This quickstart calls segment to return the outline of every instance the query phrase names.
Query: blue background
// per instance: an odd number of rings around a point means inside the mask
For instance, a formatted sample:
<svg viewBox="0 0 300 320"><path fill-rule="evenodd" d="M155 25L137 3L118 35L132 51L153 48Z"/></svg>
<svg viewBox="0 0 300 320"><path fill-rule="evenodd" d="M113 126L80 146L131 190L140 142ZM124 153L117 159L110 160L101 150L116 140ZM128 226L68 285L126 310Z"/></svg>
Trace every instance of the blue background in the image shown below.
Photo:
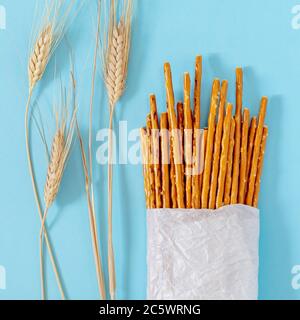
<svg viewBox="0 0 300 320"><path fill-rule="evenodd" d="M300 299L300 290L294 290L291 285L293 265L300 264L299 162L300 158L299 140L300 31L292 28L292 8L298 2L290 0L229 0L225 1L215 0L206 1L190 0L137 0L133 28L132 49L127 90L117 111L116 120L128 120L128 130L143 126L148 112L148 93L156 92L160 111L165 110L165 97L163 79L163 62L167 60L172 64L176 97L182 99L182 75L184 71L193 72L194 58L199 53L203 54L204 65L202 126L206 124L211 84L214 77L229 80L229 101L234 102L235 66L244 66L245 76L244 103L253 113L257 113L261 96L266 94L270 99L267 121L270 130L261 193L261 223L259 296L263 299ZM7 270L7 289L0 292L0 299L40 299L38 238L40 226L28 173L24 140L24 113L27 94L27 75L26 62L34 14L35 0L0 0L0 5L5 5L7 17L7 29L0 32L0 253L0 262ZM57 202L49 214L49 230L69 299L94 299L98 297L80 155L77 144L73 149ZM120 165L115 168L114 199L114 239L116 255L118 298L141 299L146 297L146 215L144 202L142 168L135 165ZM86 137L88 127L88 115L92 60L96 19L96 1L89 0L68 31L68 40L74 51L80 106L79 115L81 127ZM97 208L104 264L106 268L106 167L94 165ZM48 137L53 133L53 118L52 114L54 61L52 61L38 91L40 108ZM107 125L107 104L100 73L98 74L95 107L94 150L100 146L96 139L96 132ZM35 127L32 126L34 158L41 190L45 180L46 162L43 149ZM61 74L66 75L68 71L66 45L61 44L54 59ZM49 298L60 298L48 259L47 259Z"/></svg>

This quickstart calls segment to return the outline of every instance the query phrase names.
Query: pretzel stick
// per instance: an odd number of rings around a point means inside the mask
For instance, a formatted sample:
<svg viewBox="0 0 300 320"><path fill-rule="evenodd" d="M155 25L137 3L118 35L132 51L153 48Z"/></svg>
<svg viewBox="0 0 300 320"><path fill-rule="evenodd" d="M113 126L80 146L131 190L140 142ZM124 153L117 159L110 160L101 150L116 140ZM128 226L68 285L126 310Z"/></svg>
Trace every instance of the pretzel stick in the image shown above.
<svg viewBox="0 0 300 320"><path fill-rule="evenodd" d="M262 172L263 168L264 156L265 152L266 144L268 133L268 127L266 126L264 126L263 134L262 139L260 153L258 163L258 167L255 185L255 188L253 200L253 206L257 208L258 206L258 202L260 189Z"/></svg>
<svg viewBox="0 0 300 320"><path fill-rule="evenodd" d="M200 208L201 196L199 185L200 181L200 166L199 162L200 154L200 131L201 109L201 94L202 72L202 57L197 55L195 65L195 74L194 97L194 125L193 148L193 164L192 187L192 204L193 208Z"/></svg>
<svg viewBox="0 0 300 320"><path fill-rule="evenodd" d="M162 192L163 204L163 208L169 208L171 207L170 198L170 188L169 183L170 179L169 174L169 144L168 123L168 114L166 113L162 113L161 116L161 154L162 162L161 160L162 166Z"/></svg>
<svg viewBox="0 0 300 320"><path fill-rule="evenodd" d="M214 80L213 85L211 99L211 103L208 124L208 128L207 147L205 159L204 173L203 180L203 185L201 201L202 208L208 208L208 198L210 186L211 171L214 143L215 131L216 123L216 115L219 97L220 84L220 80Z"/></svg>
<svg viewBox="0 0 300 320"><path fill-rule="evenodd" d="M174 158L173 143L171 135L170 137L169 135L170 153L170 178L171 188L171 192L172 208L176 208L178 207L177 202L177 195L176 180L175 167ZM170 130L169 128L169 133L171 134Z"/></svg>
<svg viewBox="0 0 300 320"><path fill-rule="evenodd" d="M251 206L253 203L253 199L257 170L258 161L260 150L263 133L264 122L266 114L267 103L268 101L267 97L263 97L261 101L261 105L259 114L258 119L258 123L256 135L254 144L252 161L251 166L249 179L247 196L246 200L246 204Z"/></svg>
<svg viewBox="0 0 300 320"><path fill-rule="evenodd" d="M155 193L155 180L154 169L152 151L152 128L151 117L150 113L147 117L147 122L148 150L148 159L147 163L148 163L149 183L150 184L149 189L150 194L149 207L151 209L156 208Z"/></svg>
<svg viewBox="0 0 300 320"><path fill-rule="evenodd" d="M192 208L192 162L193 134L193 121L191 108L190 103L190 89L191 83L189 74L185 72L184 77L184 148L185 168L186 186L185 190L186 194L186 208Z"/></svg>
<svg viewBox="0 0 300 320"><path fill-rule="evenodd" d="M234 118L231 118L230 135L229 148L228 153L227 168L225 182L224 204L225 205L229 205L230 203L230 197L232 182L232 173L233 163L234 149L235 139L234 141L235 129L235 125L236 123Z"/></svg>
<svg viewBox="0 0 300 320"><path fill-rule="evenodd" d="M238 190L239 178L240 158L241 136L241 122L242 104L243 82L243 72L241 68L237 68L236 71L236 108L235 119L236 123L235 130L236 130L235 135L234 159L233 166L232 187L231 194L231 204L236 204L238 199Z"/></svg>
<svg viewBox="0 0 300 320"><path fill-rule="evenodd" d="M220 168L218 180L218 187L216 204L216 208L220 208L223 204L224 191L225 187L225 181L228 163L228 157L230 138L231 127L232 113L232 108L233 108L232 104L228 103L226 109L226 115L224 120L223 131L222 144L222 148L220 160Z"/></svg>
<svg viewBox="0 0 300 320"><path fill-rule="evenodd" d="M216 205L216 197L218 182L219 166L220 162L221 144L223 131L224 115L224 111L227 95L228 86L228 82L226 80L222 82L221 90L221 94L219 106L218 120L215 137L213 156L213 161L211 181L209 199L209 209L215 209Z"/></svg>
<svg viewBox="0 0 300 320"><path fill-rule="evenodd" d="M238 201L241 205L245 203L245 194L247 178L246 179L247 161L247 155L248 141L249 125L250 117L250 113L249 109L245 108L244 110L242 128L241 149L240 173L239 182L239 190Z"/></svg>
<svg viewBox="0 0 300 320"><path fill-rule="evenodd" d="M157 108L155 95L150 95L150 112L151 116L152 132L152 139L153 153L152 151L154 169L155 179L155 190L156 204L156 208L161 208L162 206L161 191L161 179L160 156L160 149L159 126L157 112Z"/></svg>
<svg viewBox="0 0 300 320"><path fill-rule="evenodd" d="M194 121L195 121L194 125L197 126L197 129L200 129L201 111L201 93L202 73L202 56L198 56L196 57L195 70L195 77L194 96Z"/></svg>
<svg viewBox="0 0 300 320"><path fill-rule="evenodd" d="M203 178L203 171L205 160L206 150L207 144L208 128L204 128L204 129L201 136L202 137L201 142L201 155L200 153L201 158L200 162L201 172L199 179L199 190L200 194L202 194ZM202 209L202 206L201 207Z"/></svg>
<svg viewBox="0 0 300 320"><path fill-rule="evenodd" d="M180 143L179 139L177 121L176 114L174 108L175 102L174 98L174 94L172 80L171 68L169 63L164 64L165 79L166 83L167 101L168 106L169 124L172 131L172 136L171 138L173 142L174 159L175 165L175 172L177 192L177 202L179 208L185 208L184 201L184 192L183 179L181 162L180 155Z"/></svg>
<svg viewBox="0 0 300 320"><path fill-rule="evenodd" d="M254 143L255 136L256 132L257 124L257 118L255 117L253 117L251 121L250 128L248 145L247 156L247 162L246 179L247 179L246 184L246 188L247 186L247 182L248 182L251 165L252 156ZM246 190L245 190L246 192L248 191Z"/></svg>
<svg viewBox="0 0 300 320"><path fill-rule="evenodd" d="M147 139L148 139L147 135L147 131L145 128L141 128L140 131L141 146L142 154L143 167L144 177L144 185L146 201L146 206L148 210L150 207L150 191L149 193L150 187L148 164L147 162L148 160L148 143Z"/></svg>
<svg viewBox="0 0 300 320"><path fill-rule="evenodd" d="M178 102L177 105L177 112L178 126L179 132L178 130L179 135L180 149L180 155L182 172L183 182L185 182L184 171L184 143L183 145L184 139L183 140L184 132L184 107L182 102Z"/></svg>

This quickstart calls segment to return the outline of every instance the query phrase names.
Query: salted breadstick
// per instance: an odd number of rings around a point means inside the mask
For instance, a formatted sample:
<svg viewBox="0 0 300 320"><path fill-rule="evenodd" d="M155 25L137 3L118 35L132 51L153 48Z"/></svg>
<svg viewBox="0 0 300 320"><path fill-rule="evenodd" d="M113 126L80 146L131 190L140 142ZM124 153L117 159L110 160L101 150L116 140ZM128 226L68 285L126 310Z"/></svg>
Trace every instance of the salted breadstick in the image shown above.
<svg viewBox="0 0 300 320"><path fill-rule="evenodd" d="M193 120L191 108L190 103L190 91L191 83L189 74L185 72L184 77L184 148L185 170L185 175L186 181L185 186L186 208L192 208L192 162L193 134Z"/></svg>
<svg viewBox="0 0 300 320"><path fill-rule="evenodd" d="M180 141L182 149L183 149L183 144L184 126L184 105L180 100L177 104L177 111L178 127L180 135ZM182 153L183 155L183 152Z"/></svg>
<svg viewBox="0 0 300 320"><path fill-rule="evenodd" d="M228 86L228 82L226 80L222 82L221 91L221 95L220 99L218 117L218 121L216 129L214 146L212 171L209 198L209 209L215 209L216 205L216 197L218 181L219 166L220 162L221 144L223 131L224 115L224 111L227 95Z"/></svg>
<svg viewBox="0 0 300 320"><path fill-rule="evenodd" d="M150 194L149 189L150 191L150 185L148 169L148 162L147 164L148 158L148 143L147 139L148 139L147 135L147 131L145 128L141 128L140 131L141 146L142 156L143 165L144 179L144 185L146 201L146 206L148 210L150 207Z"/></svg>
<svg viewBox="0 0 300 320"><path fill-rule="evenodd" d="M169 125L172 131L172 136L171 138L173 142L174 159L175 165L175 172L177 192L177 200L179 208L185 208L184 199L184 192L183 179L181 162L180 155L180 144L178 132L178 128L176 115L174 107L175 105L174 94L172 80L171 68L169 63L164 64L165 79L166 83L167 101L168 107Z"/></svg>
<svg viewBox="0 0 300 320"><path fill-rule="evenodd" d="M201 93L202 73L202 56L198 56L196 57L195 70L195 77L194 96L194 126L198 129L200 129L201 111Z"/></svg>
<svg viewBox="0 0 300 320"><path fill-rule="evenodd" d="M162 113L161 115L161 119L160 123L161 127L161 160L162 166L161 164L162 176L162 192L163 208L169 208L171 207L170 196L170 186L169 165L169 144L168 123L168 114L166 113Z"/></svg>
<svg viewBox="0 0 300 320"><path fill-rule="evenodd" d="M203 178L203 167L204 169L206 151L207 144L208 128L204 128L204 129L201 136L201 162L200 160L201 173L199 179L199 190L200 194L202 194ZM200 203L200 207L202 208L202 206Z"/></svg>
<svg viewBox="0 0 300 320"><path fill-rule="evenodd" d="M216 203L216 208L220 208L223 204L224 191L225 187L225 180L227 171L228 163L228 157L230 138L231 127L232 115L232 108L233 108L232 104L228 103L226 109L226 115L224 121L223 127L222 148L220 160L220 169L218 179L218 187Z"/></svg>
<svg viewBox="0 0 300 320"><path fill-rule="evenodd" d="M213 85L211 99L211 103L208 124L208 128L207 147L205 159L204 173L203 180L203 186L201 200L201 204L202 208L208 208L208 198L210 186L212 161L214 145L215 130L216 124L216 118L217 108L219 101L220 80L214 80Z"/></svg>
<svg viewBox="0 0 300 320"><path fill-rule="evenodd" d="M172 209L178 208L177 199L177 194L176 179L175 166L174 159L173 142L171 137L169 138L170 144L170 175L171 193ZM169 132L171 135L170 129Z"/></svg>
<svg viewBox="0 0 300 320"><path fill-rule="evenodd" d="M245 203L245 194L247 178L246 179L247 161L247 155L248 141L249 125L250 117L250 113L249 109L245 108L244 110L242 128L241 149L240 171L239 184L239 192L238 201L241 205Z"/></svg>
<svg viewBox="0 0 300 320"><path fill-rule="evenodd" d="M251 121L249 133L248 145L247 152L247 162L246 179L247 179L246 184L246 188L247 186L247 182L248 182L251 165L252 156L253 152L254 141L257 127L257 118L255 117L253 117ZM246 192L248 191L246 190L245 190Z"/></svg>
<svg viewBox="0 0 300 320"><path fill-rule="evenodd" d="M152 131L153 161L154 166L155 182L156 209L157 208L161 208L162 206L161 191L161 177L160 156L160 137L159 126L157 112L157 108L155 95L150 95L150 111L151 117Z"/></svg>
<svg viewBox="0 0 300 320"><path fill-rule="evenodd" d="M266 126L264 126L263 135L261 144L261 148L258 163L257 175L256 177L255 188L253 200L253 206L257 208L258 206L258 202L260 189L262 172L263 168L264 156L265 152L266 144L268 133L268 127Z"/></svg>
<svg viewBox="0 0 300 320"><path fill-rule="evenodd" d="M201 111L201 94L202 72L202 57L197 55L195 65L195 74L194 97L194 123L193 146L193 164L192 187L192 207L197 209L200 208L201 196L199 185L200 181L200 165L199 161L200 155L200 139L201 137L200 133Z"/></svg>
<svg viewBox="0 0 300 320"><path fill-rule="evenodd" d="M232 173L233 165L234 149L235 139L234 141L235 131L235 125L236 123L234 118L231 119L230 135L229 148L228 153L227 168L225 182L224 201L224 205L229 205L230 203L230 198L232 182Z"/></svg>
<svg viewBox="0 0 300 320"><path fill-rule="evenodd" d="M150 191L149 200L149 208L153 209L156 208L155 184L155 178L153 161L152 148L153 150L152 141L152 128L151 117L150 113L147 117L147 132L148 140L147 138L148 144L148 159L147 163L148 163L149 183L149 193Z"/></svg>
<svg viewBox="0 0 300 320"><path fill-rule="evenodd" d="M184 133L184 107L182 102L181 101L177 103L177 114L179 134L180 148L180 155L182 171L183 180L185 183L184 174Z"/></svg>
<svg viewBox="0 0 300 320"><path fill-rule="evenodd" d="M241 121L242 105L243 83L243 73L242 68L237 68L236 71L236 108L235 119L236 123L235 128L236 132L235 133L235 142L234 153L233 172L232 181L231 200L231 204L236 204L238 200L238 188L239 178L240 158L241 136Z"/></svg>
<svg viewBox="0 0 300 320"><path fill-rule="evenodd" d="M266 114L267 104L268 100L267 97L263 97L261 101L261 105L259 114L258 119L258 123L257 130L254 143L253 154L250 172L248 187L246 202L246 204L251 206L253 203L253 198L256 178L258 166L258 161L263 133L264 122Z"/></svg>

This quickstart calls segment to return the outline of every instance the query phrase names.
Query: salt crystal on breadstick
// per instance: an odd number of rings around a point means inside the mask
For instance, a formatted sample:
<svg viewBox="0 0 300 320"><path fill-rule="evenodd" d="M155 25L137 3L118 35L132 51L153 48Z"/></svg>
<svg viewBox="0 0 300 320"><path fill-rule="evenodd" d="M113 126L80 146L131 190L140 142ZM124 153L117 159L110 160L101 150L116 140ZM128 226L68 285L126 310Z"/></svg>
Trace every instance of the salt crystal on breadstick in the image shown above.
<svg viewBox="0 0 300 320"><path fill-rule="evenodd" d="M239 179L240 157L241 136L241 132L242 103L243 85L243 73L242 68L237 68L236 71L236 108L235 119L236 123L235 130L236 130L235 135L234 160L233 165L232 188L231 193L231 204L236 204L238 199L238 189Z"/></svg>
<svg viewBox="0 0 300 320"><path fill-rule="evenodd" d="M168 122L168 114L166 113L162 113L161 116L160 127L161 125L161 161L162 165L161 170L162 168L162 192L163 208L170 208L171 206L170 195L170 186L169 165L169 143Z"/></svg>
<svg viewBox="0 0 300 320"><path fill-rule="evenodd" d="M167 99L168 109L169 121L169 125L172 131L172 136L174 156L175 168L175 172L177 192L177 200L179 208L185 208L184 199L184 188L183 183L182 166L180 154L180 144L178 132L178 128L176 115L174 107L175 107L174 93L173 89L171 69L169 63L165 63L164 68L166 85Z"/></svg>
<svg viewBox="0 0 300 320"><path fill-rule="evenodd" d="M240 171L239 190L238 202L241 204L245 204L245 194L247 178L246 179L247 161L247 155L248 141L249 125L250 117L250 113L249 109L245 108L244 111L242 127L241 151Z"/></svg>
<svg viewBox="0 0 300 320"><path fill-rule="evenodd" d="M199 179L201 174L199 161L200 155L200 140L201 136L200 133L201 111L201 94L202 72L202 57L197 55L195 65L195 74L194 97L194 124L193 147L193 164L192 187L192 208L200 208L201 196L199 185L200 181Z"/></svg>
<svg viewBox="0 0 300 320"><path fill-rule="evenodd" d="M151 117L150 113L147 117L147 122L146 120L147 126L147 134L148 140L147 138L148 150L148 159L147 163L148 163L149 183L149 188L150 196L149 194L150 199L149 202L149 208L152 209L156 208L155 184L155 178L153 160L152 148L153 150L152 141L152 128Z"/></svg>
<svg viewBox="0 0 300 320"><path fill-rule="evenodd" d="M235 139L234 141L235 131L235 125L236 123L234 118L231 119L230 135L229 148L228 153L227 168L225 182L224 204L224 205L228 205L230 204L230 200L232 181L232 173L233 165L234 149Z"/></svg>
<svg viewBox="0 0 300 320"><path fill-rule="evenodd" d="M189 74L185 72L184 77L184 148L185 170L185 177L186 182L185 186L186 204L186 208L192 208L192 161L193 145L193 120L191 108L190 103L190 91L191 83Z"/></svg>
<svg viewBox="0 0 300 320"><path fill-rule="evenodd" d="M247 162L246 179L247 179L246 186L247 188L247 182L248 182L251 165L253 150L254 142L257 126L257 118L255 117L253 117L251 121L249 133L248 147L247 154ZM246 192L248 191L246 190L245 190Z"/></svg>
<svg viewBox="0 0 300 320"><path fill-rule="evenodd" d="M208 128L207 147L205 159L204 173L203 180L203 187L202 191L201 202L202 208L208 208L208 198L210 186L211 174L212 161L214 145L215 130L216 124L216 119L217 107L219 102L220 80L214 80L213 85L211 99L211 103L208 124Z"/></svg>
<svg viewBox="0 0 300 320"><path fill-rule="evenodd" d="M255 138L253 153L252 161L251 166L247 193L246 204L252 206L253 202L253 198L255 186L256 177L258 168L258 162L260 151L262 138L263 134L264 124L265 119L268 100L267 97L263 97L261 101L261 105L259 114L258 119L258 123L257 130Z"/></svg>
<svg viewBox="0 0 300 320"><path fill-rule="evenodd" d="M260 189L262 172L263 168L264 156L265 154L266 144L268 133L268 127L266 126L264 126L263 135L261 145L260 153L258 162L258 166L256 179L255 184L255 188L253 200L253 206L257 208L258 206L258 202Z"/></svg>
<svg viewBox="0 0 300 320"><path fill-rule="evenodd" d="M150 186L148 170L148 162L147 164L148 158L148 144L147 139L148 139L147 135L147 131L145 128L141 128L140 131L141 146L142 156L143 165L144 181L144 185L146 201L146 206L148 210L150 207L150 191L149 193Z"/></svg>
<svg viewBox="0 0 300 320"><path fill-rule="evenodd" d="M220 169L218 179L218 187L216 203L216 208L220 208L223 204L224 193L225 185L225 181L228 164L228 157L230 138L231 129L232 113L232 108L233 108L232 104L228 103L226 109L226 115L224 121L223 127L222 148L220 160Z"/></svg>
<svg viewBox="0 0 300 320"><path fill-rule="evenodd" d="M209 209L215 209L216 205L216 197L218 181L219 166L220 162L221 144L223 131L224 115L224 111L227 95L228 86L228 82L226 80L222 82L221 91L221 95L220 99L218 116L218 120L215 137L213 156L213 162L211 180L209 199Z"/></svg>
<svg viewBox="0 0 300 320"><path fill-rule="evenodd" d="M155 95L151 94L153 95L150 95L150 112L151 116L152 132L153 160L155 179L155 188L156 204L156 208L161 208L162 206L161 191L161 178L160 155L160 136L158 119L157 112L157 108Z"/></svg>

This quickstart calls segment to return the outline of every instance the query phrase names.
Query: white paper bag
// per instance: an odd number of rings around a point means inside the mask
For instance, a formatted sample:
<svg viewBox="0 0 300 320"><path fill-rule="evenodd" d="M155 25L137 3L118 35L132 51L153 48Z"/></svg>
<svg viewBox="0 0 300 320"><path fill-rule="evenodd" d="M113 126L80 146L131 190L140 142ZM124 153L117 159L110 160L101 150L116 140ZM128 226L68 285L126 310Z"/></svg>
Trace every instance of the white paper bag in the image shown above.
<svg viewBox="0 0 300 320"><path fill-rule="evenodd" d="M259 211L255 208L243 205L229 205L216 210L174 209L155 209L147 211L148 235L148 299L154 300L179 299L210 299L214 300L221 299L246 299L253 300L258 298L258 252L259 230Z"/></svg>

